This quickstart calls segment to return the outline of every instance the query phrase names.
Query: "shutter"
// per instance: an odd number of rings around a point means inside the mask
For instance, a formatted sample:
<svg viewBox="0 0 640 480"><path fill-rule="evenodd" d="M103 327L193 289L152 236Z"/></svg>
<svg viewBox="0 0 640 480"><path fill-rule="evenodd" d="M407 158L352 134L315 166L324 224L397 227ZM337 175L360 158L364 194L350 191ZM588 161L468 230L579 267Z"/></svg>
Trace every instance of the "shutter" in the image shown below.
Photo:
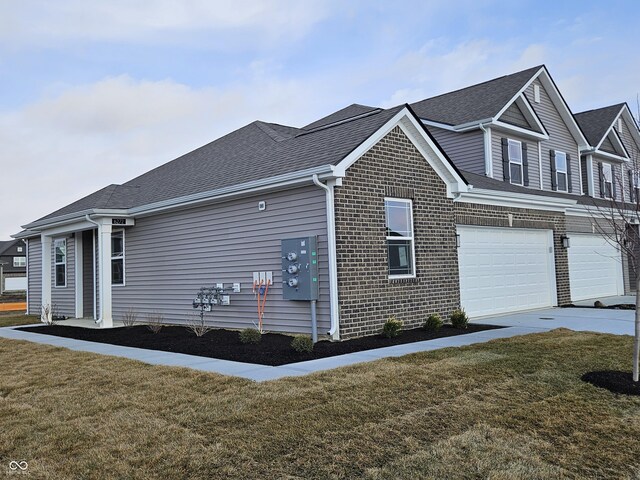
<svg viewBox="0 0 640 480"><path fill-rule="evenodd" d="M572 182L571 161L571 156L567 152L566 157L567 176L568 192L571 193L572 191Z"/></svg>
<svg viewBox="0 0 640 480"><path fill-rule="evenodd" d="M551 178L551 187L553 191L557 191L557 174L555 158L555 152L554 150L550 150L550 156Z"/></svg>
<svg viewBox="0 0 640 480"><path fill-rule="evenodd" d="M601 162L598 162L598 171L600 190L600 197L604 198L605 194L604 189L604 181L603 166Z"/></svg>
<svg viewBox="0 0 640 480"><path fill-rule="evenodd" d="M633 179L633 174L632 170L628 170L628 174L629 194L629 200L631 203L635 202L634 194Z"/></svg>
<svg viewBox="0 0 640 480"><path fill-rule="evenodd" d="M509 182L510 180L509 154L508 151L508 142L507 138L501 138L502 149L503 171L503 180Z"/></svg>
<svg viewBox="0 0 640 480"><path fill-rule="evenodd" d="M522 145L522 155L523 177L523 185L525 186L529 186L529 174L528 170L529 168L528 161L527 148L527 144L523 142Z"/></svg>
<svg viewBox="0 0 640 480"><path fill-rule="evenodd" d="M616 180L615 167L612 165L611 169L612 173L612 198L615 199L617 198L617 184Z"/></svg>

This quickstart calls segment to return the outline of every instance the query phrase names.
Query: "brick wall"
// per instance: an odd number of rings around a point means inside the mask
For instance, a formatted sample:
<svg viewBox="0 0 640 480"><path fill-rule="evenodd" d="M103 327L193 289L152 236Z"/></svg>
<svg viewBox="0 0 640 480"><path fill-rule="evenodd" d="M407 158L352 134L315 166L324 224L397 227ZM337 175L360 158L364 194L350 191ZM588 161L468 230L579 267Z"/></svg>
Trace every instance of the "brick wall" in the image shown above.
<svg viewBox="0 0 640 480"><path fill-rule="evenodd" d="M453 204L446 196L446 186L399 128L395 128L348 169L343 185L335 190L336 231L341 339L380 332L383 324L391 315L396 315L408 327L421 325L429 313L437 312L446 318L459 304L458 271ZM385 196L411 198L413 203L416 273L416 279L389 280L388 273L384 204Z"/></svg>
<svg viewBox="0 0 640 480"><path fill-rule="evenodd" d="M446 186L399 128L395 128L348 169L343 185L335 189L336 234L340 312L340 334L343 339L377 333L391 315L397 316L408 327L421 325L428 314L436 312L445 318L459 305L459 288L457 250L455 244L456 224L479 225L502 227L550 229L554 231L556 271L559 304L569 303L570 297L567 252L561 245L560 236L566 232L564 214L533 210L455 203L446 197ZM416 279L390 280L388 274L384 203L385 196L412 199L416 261Z"/></svg>
<svg viewBox="0 0 640 480"><path fill-rule="evenodd" d="M488 226L497 227L545 229L553 230L555 266L558 306L570 303L570 291L567 249L563 248L560 237L566 233L566 223L564 214L530 209L525 209L464 203L455 203L455 223L462 225Z"/></svg>

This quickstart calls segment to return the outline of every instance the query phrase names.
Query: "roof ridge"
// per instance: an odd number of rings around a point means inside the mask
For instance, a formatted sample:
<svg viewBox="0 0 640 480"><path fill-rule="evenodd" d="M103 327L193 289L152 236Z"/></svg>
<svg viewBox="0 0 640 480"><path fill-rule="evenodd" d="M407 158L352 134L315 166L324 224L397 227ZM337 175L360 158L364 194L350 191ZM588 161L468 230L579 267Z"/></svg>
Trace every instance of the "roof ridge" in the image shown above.
<svg viewBox="0 0 640 480"><path fill-rule="evenodd" d="M300 137L301 136L337 126L357 120L368 117L372 115L377 114L390 109L384 109L380 107L373 107L372 110L337 121L310 129L299 129L303 130L295 136Z"/></svg>
<svg viewBox="0 0 640 480"><path fill-rule="evenodd" d="M546 68L544 64L542 64L537 66L524 69L520 71L509 74L504 75L488 80L470 85L454 90L449 91L430 97L424 99L413 103L420 103L425 101L434 99L469 89L490 83L499 80L517 75L525 72L529 70L538 70L541 68Z"/></svg>

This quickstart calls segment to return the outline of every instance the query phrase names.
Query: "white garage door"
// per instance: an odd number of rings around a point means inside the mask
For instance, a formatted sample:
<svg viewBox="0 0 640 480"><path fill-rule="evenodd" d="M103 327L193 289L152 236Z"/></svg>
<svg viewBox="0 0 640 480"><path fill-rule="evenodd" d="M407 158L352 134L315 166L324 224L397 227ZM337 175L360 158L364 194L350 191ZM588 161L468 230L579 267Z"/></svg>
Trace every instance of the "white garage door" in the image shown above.
<svg viewBox="0 0 640 480"><path fill-rule="evenodd" d="M622 288L622 279L621 256L615 247L611 245L601 235L575 234L570 234L570 245L568 252L571 297L573 301L617 295Z"/></svg>
<svg viewBox="0 0 640 480"><path fill-rule="evenodd" d="M547 307L555 305L555 274L552 248L552 232L548 230L493 228L458 226L458 232L460 236L459 259L461 303L468 314L473 317Z"/></svg>

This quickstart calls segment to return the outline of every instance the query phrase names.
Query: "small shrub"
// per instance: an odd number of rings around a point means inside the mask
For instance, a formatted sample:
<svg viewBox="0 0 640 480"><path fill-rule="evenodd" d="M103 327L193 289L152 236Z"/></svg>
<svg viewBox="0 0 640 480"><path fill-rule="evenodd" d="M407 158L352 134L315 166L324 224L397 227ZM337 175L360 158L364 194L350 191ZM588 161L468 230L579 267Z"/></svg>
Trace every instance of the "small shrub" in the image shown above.
<svg viewBox="0 0 640 480"><path fill-rule="evenodd" d="M312 339L310 337L302 335L298 335L292 340L291 345L292 349L301 354L304 353L311 353L314 347Z"/></svg>
<svg viewBox="0 0 640 480"><path fill-rule="evenodd" d="M439 314L435 313L428 316L424 325L424 329L429 331L433 331L437 330L442 327L443 323L443 322Z"/></svg>
<svg viewBox="0 0 640 480"><path fill-rule="evenodd" d="M387 320L383 326L383 330L382 332L385 337L390 338L397 337L401 333L402 325L402 321L397 319L394 315Z"/></svg>
<svg viewBox="0 0 640 480"><path fill-rule="evenodd" d="M152 333L157 334L161 330L163 326L164 318L161 313L153 312L155 313L148 314L146 319L147 327Z"/></svg>
<svg viewBox="0 0 640 480"><path fill-rule="evenodd" d="M254 328L245 328L239 332L239 338L241 343L246 344L256 344L260 343L262 336L259 330Z"/></svg>
<svg viewBox="0 0 640 480"><path fill-rule="evenodd" d="M129 307L122 317L122 322L125 327L130 327L134 326L137 320L137 314L135 310L131 307Z"/></svg>
<svg viewBox="0 0 640 480"><path fill-rule="evenodd" d="M450 319L451 323L454 328L465 329L468 327L469 320L466 312L462 309L457 309L451 314Z"/></svg>
<svg viewBox="0 0 640 480"><path fill-rule="evenodd" d="M214 328L206 322L204 315L195 314L191 314L190 318L186 326L186 328L194 333L197 337L201 337Z"/></svg>

